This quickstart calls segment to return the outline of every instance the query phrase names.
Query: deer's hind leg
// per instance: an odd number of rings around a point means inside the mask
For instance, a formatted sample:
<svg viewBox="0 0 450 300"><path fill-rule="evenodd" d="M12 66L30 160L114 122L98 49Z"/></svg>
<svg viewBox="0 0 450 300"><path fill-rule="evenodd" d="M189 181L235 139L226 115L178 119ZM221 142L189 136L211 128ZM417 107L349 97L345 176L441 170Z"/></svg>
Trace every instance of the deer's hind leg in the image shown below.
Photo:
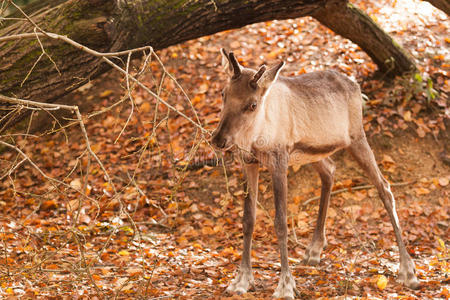
<svg viewBox="0 0 450 300"><path fill-rule="evenodd" d="M311 242L305 252L303 263L310 265L317 265L320 261L320 256L323 249L326 246L325 225L331 192L334 179L335 165L332 159L328 157L320 161L313 164L313 166L319 174L322 184L318 216L316 225Z"/></svg>
<svg viewBox="0 0 450 300"><path fill-rule="evenodd" d="M388 213L395 235L399 250L400 257L399 280L404 283L408 287L414 289L418 289L420 285L415 275L415 268L414 263L407 251L401 236L401 229L395 207L395 200L390 188L388 181L382 175L378 167L373 153L365 137L353 143L348 149L353 156L375 186L377 189L380 197Z"/></svg>

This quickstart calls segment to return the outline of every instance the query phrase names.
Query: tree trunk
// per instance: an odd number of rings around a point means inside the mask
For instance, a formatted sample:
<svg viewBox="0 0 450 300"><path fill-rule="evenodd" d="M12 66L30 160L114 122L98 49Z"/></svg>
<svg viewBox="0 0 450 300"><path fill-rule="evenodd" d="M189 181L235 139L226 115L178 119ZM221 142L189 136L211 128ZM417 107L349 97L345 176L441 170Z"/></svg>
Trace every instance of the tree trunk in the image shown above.
<svg viewBox="0 0 450 300"><path fill-rule="evenodd" d="M146 0L136 1L114 0L71 0L55 5L53 0L43 0L39 5L40 9L31 14L32 19L44 30L63 35L100 52L110 52L148 45L157 50L192 39L229 29L242 27L248 24L276 19L294 18L312 15L336 32L354 41L367 52L383 71L388 71L392 74L398 74L408 71L414 66L413 62L395 42L366 15L345 1L305 0L185 0ZM51 102L85 83L91 78L107 70L108 66L99 59L63 42L45 37L39 38L58 68L45 56L33 67L42 52L39 42L36 38L1 42L1 37L22 33L33 32L34 27L28 21L20 21L0 28L0 94L44 102ZM386 64L387 59L392 63Z"/></svg>
<svg viewBox="0 0 450 300"><path fill-rule="evenodd" d="M373 60L377 65L381 72L387 74L401 74L412 71L416 69L415 65L411 57L385 32L365 13L346 0L330 0L320 9L315 11L313 15L317 20L337 33L359 45Z"/></svg>
<svg viewBox="0 0 450 300"><path fill-rule="evenodd" d="M432 5L446 13L448 15L450 15L450 1L448 0L425 0L431 3Z"/></svg>

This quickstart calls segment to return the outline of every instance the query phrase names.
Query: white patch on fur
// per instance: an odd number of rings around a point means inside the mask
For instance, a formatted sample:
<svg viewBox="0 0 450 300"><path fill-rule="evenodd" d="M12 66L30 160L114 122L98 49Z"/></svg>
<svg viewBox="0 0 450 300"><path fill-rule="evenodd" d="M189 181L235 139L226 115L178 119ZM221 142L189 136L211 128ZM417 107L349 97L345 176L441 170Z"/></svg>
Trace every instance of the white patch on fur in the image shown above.
<svg viewBox="0 0 450 300"><path fill-rule="evenodd" d="M274 298L293 299L295 298L295 294L296 286L295 281L292 275L288 272L282 272L280 276L279 282L277 287L273 295Z"/></svg>
<svg viewBox="0 0 450 300"><path fill-rule="evenodd" d="M395 199L393 193L391 191L390 186L387 187L387 192L389 193L391 197L392 205L394 220L396 224L395 224L399 229L400 227L399 220L397 215L396 208Z"/></svg>
<svg viewBox="0 0 450 300"><path fill-rule="evenodd" d="M251 269L245 270L247 269L242 269L244 270L240 270L238 274L235 278L227 288L226 291L232 293L243 294L247 292L250 287L254 285L254 279L252 274Z"/></svg>
<svg viewBox="0 0 450 300"><path fill-rule="evenodd" d="M273 80L270 84L266 91L262 97L262 104L264 105L266 98L273 86L277 80L281 71L281 70L284 66L284 63L283 66L278 69Z"/></svg>

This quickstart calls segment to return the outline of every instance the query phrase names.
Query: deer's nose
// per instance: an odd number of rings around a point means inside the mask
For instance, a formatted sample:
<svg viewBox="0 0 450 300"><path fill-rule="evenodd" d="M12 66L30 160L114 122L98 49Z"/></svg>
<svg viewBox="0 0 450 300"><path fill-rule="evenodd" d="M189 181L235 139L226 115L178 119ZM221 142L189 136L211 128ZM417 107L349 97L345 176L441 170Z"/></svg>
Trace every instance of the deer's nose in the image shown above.
<svg viewBox="0 0 450 300"><path fill-rule="evenodd" d="M228 139L226 138L224 138L217 134L215 134L212 139L212 144L219 148L220 149L226 148L228 141Z"/></svg>

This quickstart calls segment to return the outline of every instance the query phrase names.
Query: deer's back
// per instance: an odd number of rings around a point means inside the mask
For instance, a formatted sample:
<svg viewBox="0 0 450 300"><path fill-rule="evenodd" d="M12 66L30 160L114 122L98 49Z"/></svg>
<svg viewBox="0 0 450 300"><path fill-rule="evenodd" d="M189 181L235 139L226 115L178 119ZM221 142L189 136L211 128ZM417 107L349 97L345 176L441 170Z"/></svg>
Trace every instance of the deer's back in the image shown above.
<svg viewBox="0 0 450 300"><path fill-rule="evenodd" d="M322 105L326 105L333 103L350 104L350 102L357 102L359 110L361 106L360 97L360 90L359 85L344 75L332 70L327 70L308 73L293 77L279 77L280 82L288 86L289 89L294 93L297 100L299 101L303 101L307 104Z"/></svg>
<svg viewBox="0 0 450 300"><path fill-rule="evenodd" d="M278 116L269 116L271 127L275 127L281 144L285 141L289 141L288 146L292 148L296 147L305 152L333 152L338 149L348 146L352 140L357 139L364 135L362 124L362 111L361 94L359 85L340 73L333 71L318 71L294 77L279 77L277 83L269 93L270 103L268 103L269 111L276 111Z"/></svg>

